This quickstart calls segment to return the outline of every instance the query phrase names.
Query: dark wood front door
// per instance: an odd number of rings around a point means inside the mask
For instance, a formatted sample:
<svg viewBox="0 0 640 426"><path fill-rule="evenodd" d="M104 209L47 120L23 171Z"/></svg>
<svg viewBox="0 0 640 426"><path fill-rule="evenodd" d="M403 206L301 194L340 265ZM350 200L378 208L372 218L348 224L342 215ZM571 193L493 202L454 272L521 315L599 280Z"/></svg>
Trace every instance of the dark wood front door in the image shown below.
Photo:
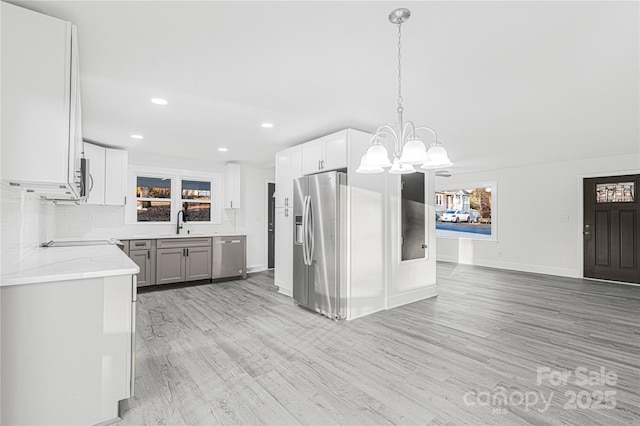
<svg viewBox="0 0 640 426"><path fill-rule="evenodd" d="M584 277L635 283L640 283L640 251L638 234L640 227L640 203L638 199L638 185L640 181L640 175L628 175L609 177L584 179L584 220L583 227L584 249Z"/></svg>

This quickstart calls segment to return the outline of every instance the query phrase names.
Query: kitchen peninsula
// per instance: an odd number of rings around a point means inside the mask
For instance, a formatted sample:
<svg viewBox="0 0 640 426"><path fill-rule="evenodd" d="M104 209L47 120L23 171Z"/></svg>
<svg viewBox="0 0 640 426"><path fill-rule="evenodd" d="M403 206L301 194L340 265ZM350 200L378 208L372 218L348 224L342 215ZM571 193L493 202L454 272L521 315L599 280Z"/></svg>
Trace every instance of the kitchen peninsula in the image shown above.
<svg viewBox="0 0 640 426"><path fill-rule="evenodd" d="M0 284L2 351L1 381L2 385L2 424L98 424L118 420L118 402L133 395L134 376L136 287L134 274L138 272L138 268L116 245L91 245L87 246L39 248L2 273Z"/></svg>

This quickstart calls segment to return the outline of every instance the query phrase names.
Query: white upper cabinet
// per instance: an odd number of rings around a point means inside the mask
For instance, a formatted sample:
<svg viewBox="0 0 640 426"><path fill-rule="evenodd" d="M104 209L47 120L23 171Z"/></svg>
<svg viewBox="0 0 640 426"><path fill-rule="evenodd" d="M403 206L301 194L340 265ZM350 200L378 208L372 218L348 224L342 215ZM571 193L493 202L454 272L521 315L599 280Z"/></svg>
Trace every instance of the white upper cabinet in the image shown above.
<svg viewBox="0 0 640 426"><path fill-rule="evenodd" d="M302 151L300 146L296 146L276 153L276 180L275 205L277 208L282 207L291 208L293 205L293 180L302 176Z"/></svg>
<svg viewBox="0 0 640 426"><path fill-rule="evenodd" d="M105 148L105 205L124 205L126 201L125 197L127 192L128 158L128 152L124 150Z"/></svg>
<svg viewBox="0 0 640 426"><path fill-rule="evenodd" d="M89 194L87 198L87 204L94 204L103 205L105 198L105 160L106 152L105 148L93 144L85 143L84 148L85 156L90 162L90 184Z"/></svg>
<svg viewBox="0 0 640 426"><path fill-rule="evenodd" d="M347 168L348 160L348 150L347 145L348 135L347 130L344 130L306 143L302 145L302 170L304 175L333 170Z"/></svg>
<svg viewBox="0 0 640 426"><path fill-rule="evenodd" d="M2 179L52 199L79 199L81 195L80 163L83 149L82 145L77 40L75 28L71 23L22 8L5 2L1 2L1 101Z"/></svg>
<svg viewBox="0 0 640 426"><path fill-rule="evenodd" d="M241 208L241 166L237 164L226 164L224 172L224 200L223 207L226 209L237 209Z"/></svg>
<svg viewBox="0 0 640 426"><path fill-rule="evenodd" d="M85 157L89 159L90 165L90 191L87 200L87 204L110 205L125 205L127 171L128 163L128 151L106 148L88 143L85 143Z"/></svg>

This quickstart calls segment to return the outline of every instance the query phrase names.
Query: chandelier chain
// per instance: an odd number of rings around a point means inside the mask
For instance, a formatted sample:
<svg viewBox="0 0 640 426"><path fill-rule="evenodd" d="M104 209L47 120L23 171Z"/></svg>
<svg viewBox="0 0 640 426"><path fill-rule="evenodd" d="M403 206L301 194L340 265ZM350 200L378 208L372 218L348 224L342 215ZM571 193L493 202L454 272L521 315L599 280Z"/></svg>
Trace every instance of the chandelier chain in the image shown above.
<svg viewBox="0 0 640 426"><path fill-rule="evenodd" d="M397 98L398 104L398 109L402 111L402 100L403 102L402 93L402 76L401 53L401 46L402 48L401 39L401 23L398 23L398 100Z"/></svg>

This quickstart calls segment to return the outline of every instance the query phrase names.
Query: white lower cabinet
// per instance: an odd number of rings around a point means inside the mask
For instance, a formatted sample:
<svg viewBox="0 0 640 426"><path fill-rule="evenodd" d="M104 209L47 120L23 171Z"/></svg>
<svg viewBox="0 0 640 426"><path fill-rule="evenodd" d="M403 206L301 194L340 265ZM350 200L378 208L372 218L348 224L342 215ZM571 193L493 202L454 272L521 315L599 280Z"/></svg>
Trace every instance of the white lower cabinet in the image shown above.
<svg viewBox="0 0 640 426"><path fill-rule="evenodd" d="M274 261L275 265L275 285L279 287L279 292L292 297L293 287L293 208L286 208L276 208L275 221L275 257Z"/></svg>
<svg viewBox="0 0 640 426"><path fill-rule="evenodd" d="M1 349L2 367L0 381L2 400L0 424L87 424L106 424L118 419L118 401L131 397L133 393L135 334L135 291L134 278L130 275L115 276L0 287L1 329L2 342Z"/></svg>

